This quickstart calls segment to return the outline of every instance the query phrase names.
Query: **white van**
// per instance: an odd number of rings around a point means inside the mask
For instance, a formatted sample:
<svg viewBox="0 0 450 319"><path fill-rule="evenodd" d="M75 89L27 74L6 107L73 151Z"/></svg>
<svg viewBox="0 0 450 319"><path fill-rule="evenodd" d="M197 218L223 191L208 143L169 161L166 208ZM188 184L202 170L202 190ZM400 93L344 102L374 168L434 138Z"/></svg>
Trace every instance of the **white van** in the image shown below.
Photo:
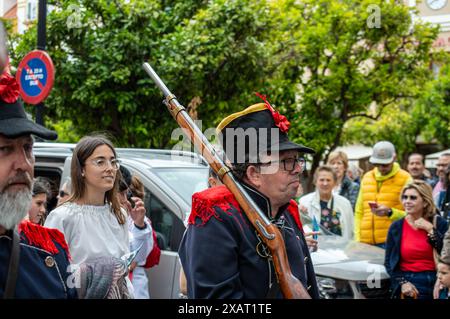
<svg viewBox="0 0 450 319"><path fill-rule="evenodd" d="M183 221L187 219L191 209L191 194L207 188L208 165L203 158L194 153L165 150L131 149L116 148L121 164L140 177L145 186L145 207L158 237L158 242L162 252L159 265L148 269L150 297L168 299L179 298L179 278L180 264L177 251L185 228ZM311 254L317 277L321 297L326 299L357 298L388 298L390 280L383 265L384 259L384 250L377 247L354 242L343 241L341 237L333 235L322 227L319 239L319 250ZM75 144L35 143L34 152L36 158L35 175L47 177L52 180L55 186L55 194L70 175L70 161ZM310 222L306 216L302 216L305 231L309 232Z"/></svg>

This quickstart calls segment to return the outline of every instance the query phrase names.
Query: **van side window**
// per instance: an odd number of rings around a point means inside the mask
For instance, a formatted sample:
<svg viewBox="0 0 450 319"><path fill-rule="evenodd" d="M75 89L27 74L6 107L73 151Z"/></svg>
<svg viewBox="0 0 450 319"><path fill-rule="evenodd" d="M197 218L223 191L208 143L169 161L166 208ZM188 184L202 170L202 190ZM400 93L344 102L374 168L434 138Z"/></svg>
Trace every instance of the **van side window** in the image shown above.
<svg viewBox="0 0 450 319"><path fill-rule="evenodd" d="M146 210L146 214L151 220L153 228L156 232L159 246L161 250L177 251L179 246L184 229L183 224L169 208L145 187L145 195L144 202ZM181 227L177 224L181 224L182 229L178 229ZM179 232L182 235L178 235Z"/></svg>

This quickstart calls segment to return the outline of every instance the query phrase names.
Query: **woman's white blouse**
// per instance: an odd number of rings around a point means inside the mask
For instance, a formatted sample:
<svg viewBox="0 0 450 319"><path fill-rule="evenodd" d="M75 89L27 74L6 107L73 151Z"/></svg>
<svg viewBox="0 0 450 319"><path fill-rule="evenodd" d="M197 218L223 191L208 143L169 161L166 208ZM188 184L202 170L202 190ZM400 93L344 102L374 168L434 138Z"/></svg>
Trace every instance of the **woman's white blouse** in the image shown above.
<svg viewBox="0 0 450 319"><path fill-rule="evenodd" d="M104 257L111 256L120 258L129 252L129 237L128 222L120 226L109 204L101 206L85 205L80 205L70 202L66 202L51 212L45 222L46 227L58 229L63 233L68 244L72 258L72 263L77 264L90 261L98 257ZM123 211L124 215L127 214Z"/></svg>

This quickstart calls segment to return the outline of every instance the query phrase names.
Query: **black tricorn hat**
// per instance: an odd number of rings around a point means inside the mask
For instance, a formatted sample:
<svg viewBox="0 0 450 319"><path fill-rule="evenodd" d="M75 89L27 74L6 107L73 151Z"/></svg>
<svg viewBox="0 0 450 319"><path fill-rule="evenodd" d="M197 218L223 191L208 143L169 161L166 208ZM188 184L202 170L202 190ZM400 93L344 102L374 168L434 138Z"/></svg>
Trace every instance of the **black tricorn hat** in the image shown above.
<svg viewBox="0 0 450 319"><path fill-rule="evenodd" d="M290 124L285 117L277 112L267 102L252 105L242 111L230 115L223 119L217 128L217 132L220 138L220 141L228 159L234 164L248 162L259 163L259 155L263 152L278 152L290 150L296 150L302 153L315 154L314 150L303 145L295 143L289 140L287 133Z"/></svg>
<svg viewBox="0 0 450 319"><path fill-rule="evenodd" d="M28 118L23 105L20 99L18 99L18 87L14 78L4 73L1 75L0 82L0 134L10 138L14 138L28 134L32 134L48 140L53 140L57 139L57 133L46 128L34 122Z"/></svg>

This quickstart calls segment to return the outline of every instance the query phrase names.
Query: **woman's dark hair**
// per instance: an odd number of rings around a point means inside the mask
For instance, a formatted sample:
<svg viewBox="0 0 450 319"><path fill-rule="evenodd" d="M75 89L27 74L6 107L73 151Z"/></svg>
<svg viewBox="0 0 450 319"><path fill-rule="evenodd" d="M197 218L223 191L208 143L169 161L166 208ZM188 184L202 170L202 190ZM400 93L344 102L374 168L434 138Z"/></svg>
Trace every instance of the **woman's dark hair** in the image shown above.
<svg viewBox="0 0 450 319"><path fill-rule="evenodd" d="M33 197L40 194L46 194L48 200L51 196L51 186L49 182L46 178L42 177L38 177L34 179L33 186L32 195Z"/></svg>
<svg viewBox="0 0 450 319"><path fill-rule="evenodd" d="M122 166L121 165L119 171L120 169L121 176L119 184L119 192L122 192L126 190L130 187L132 179L132 176L130 172L126 167Z"/></svg>
<svg viewBox="0 0 450 319"><path fill-rule="evenodd" d="M72 194L68 201L73 202L83 197L86 191L86 186L84 178L82 174L86 159L100 146L107 145L112 151L117 159L117 154L111 141L106 137L102 135L94 135L92 136L85 136L78 142L73 152L71 166ZM116 177L114 183L113 188L105 193L105 203L110 203L113 212L118 221L121 225L125 224L125 216L122 212L118 196L119 186L121 178L120 170L117 170Z"/></svg>

